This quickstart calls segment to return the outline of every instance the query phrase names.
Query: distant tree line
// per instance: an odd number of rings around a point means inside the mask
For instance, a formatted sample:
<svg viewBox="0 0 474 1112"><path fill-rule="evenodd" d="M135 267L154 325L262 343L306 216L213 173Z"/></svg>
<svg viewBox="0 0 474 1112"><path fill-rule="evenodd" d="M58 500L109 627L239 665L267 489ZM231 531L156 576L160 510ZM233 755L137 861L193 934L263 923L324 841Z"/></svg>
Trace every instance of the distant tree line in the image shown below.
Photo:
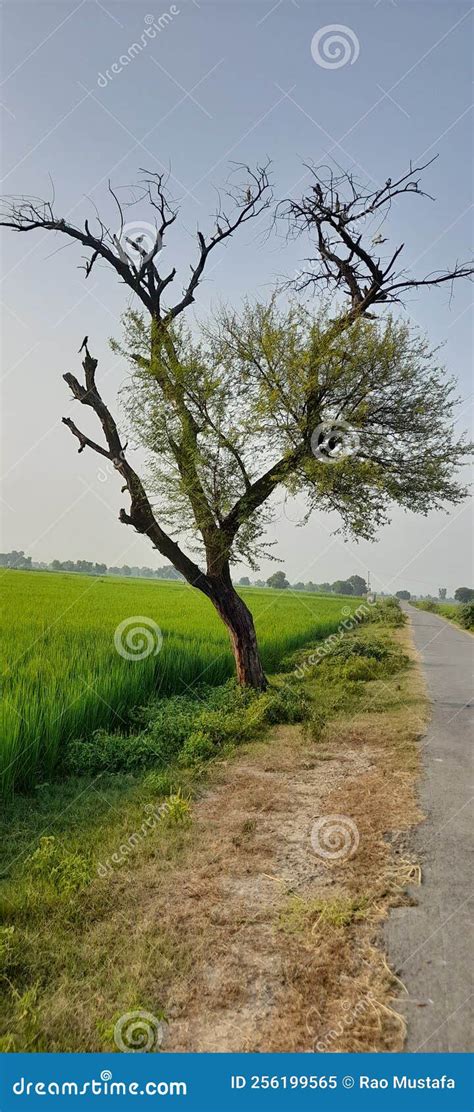
<svg viewBox="0 0 474 1112"><path fill-rule="evenodd" d="M112 575L117 576L151 578L182 580L182 576L170 565L157 568L124 565L120 567L116 566L108 566L104 563L94 562L80 559L75 561L69 560L62 561L55 559L49 563L33 561L31 556L26 556L24 552L14 550L8 553L0 553L0 567L19 570L33 570L59 572L67 572L100 576Z"/></svg>
<svg viewBox="0 0 474 1112"><path fill-rule="evenodd" d="M246 575L239 580L239 586L267 586L274 589L288 589L313 593L347 595L353 595L358 597L367 593L368 588L365 580L360 575L353 575L345 580L337 580L332 583L326 582L317 584L311 581L305 583L301 581L291 584L284 571L278 571L269 576L266 582L257 579L253 584Z"/></svg>
<svg viewBox="0 0 474 1112"><path fill-rule="evenodd" d="M62 561L55 559L49 563L35 561L22 550L13 550L7 553L0 553L0 567L19 570L33 570L59 572L67 572L100 576L113 576L175 580L183 580L183 576L178 573L171 564L156 568L125 565L120 566L108 566L104 563L81 560L68 560ZM312 593L361 596L367 593L368 587L364 577L357 575L353 575L344 580L337 580L332 583L327 582L319 583L299 581L291 585L284 571L277 571L265 580L260 579L252 580L247 576L242 576L238 582L238 586L247 587L253 586L260 588L287 589ZM454 600L460 603L467 603L474 600L474 588L458 587L454 593ZM417 598L430 600L433 596L413 595L409 590L400 590L395 593L395 597L406 600ZM439 588L438 595L440 601L447 600L447 588Z"/></svg>

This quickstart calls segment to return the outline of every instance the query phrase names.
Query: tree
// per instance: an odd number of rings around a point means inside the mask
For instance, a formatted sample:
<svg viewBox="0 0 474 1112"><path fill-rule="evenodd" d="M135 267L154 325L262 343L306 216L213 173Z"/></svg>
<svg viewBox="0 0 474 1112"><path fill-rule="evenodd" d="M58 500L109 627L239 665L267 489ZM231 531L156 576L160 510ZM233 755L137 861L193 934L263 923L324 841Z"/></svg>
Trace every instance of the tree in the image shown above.
<svg viewBox="0 0 474 1112"><path fill-rule="evenodd" d="M348 578L348 582L352 584L353 592L355 596L361 596L367 593L367 583L361 576L357 575L353 575Z"/></svg>
<svg viewBox="0 0 474 1112"><path fill-rule="evenodd" d="M474 599L474 589L466 587L460 587L455 590L454 598L457 602L464 603L468 603Z"/></svg>
<svg viewBox="0 0 474 1112"><path fill-rule="evenodd" d="M447 593L447 588L439 588L438 592L440 601L444 601L446 599Z"/></svg>
<svg viewBox="0 0 474 1112"><path fill-rule="evenodd" d="M283 571L277 571L270 576L267 580L267 586L271 588L278 589L287 589L290 585L288 579Z"/></svg>
<svg viewBox="0 0 474 1112"><path fill-rule="evenodd" d="M354 594L353 586L350 580L341 581L343 580L336 580L332 585L332 590L335 594L350 595Z"/></svg>
<svg viewBox="0 0 474 1112"><path fill-rule="evenodd" d="M242 586L246 586L246 587L250 586L250 580L248 576L242 576L239 581L239 585Z"/></svg>
<svg viewBox="0 0 474 1112"><path fill-rule="evenodd" d="M333 300L312 312L293 302L282 310L275 295L268 305L245 306L242 314L224 310L196 339L183 324L183 315L192 304L211 252L271 204L266 166L244 169L245 180L230 190L230 215L219 204L211 234L197 233L197 258L181 293L169 301L176 270L161 268L162 249L177 215L161 174L145 172L138 204L148 203L156 227L150 244L128 235L121 204L110 184L108 194L117 214L118 230L112 234L113 216L79 227L56 215L53 202L21 197L6 202L0 223L20 233L41 230L55 232L85 248L86 280L98 260L107 264L139 302L126 315L123 342L114 344L134 368L126 393L128 419L154 462L146 483L132 465L125 440L97 385L97 361L84 341L83 383L70 372L63 376L75 399L96 414L104 436L102 444L91 438L69 417L63 420L82 451L89 448L113 464L129 497L129 508L120 510L120 521L147 538L189 583L208 597L229 630L239 682L262 690L266 686L252 616L232 584L231 563L243 558L253 567L266 549L262 538L272 512L271 499L278 487L306 496L308 516L314 508L339 513L343 530L356 537L372 537L395 503L420 513L464 498L464 488L450 476L469 448L455 439L451 427L455 398L427 346L404 325L367 311L400 299L405 291L470 276L473 267L458 263L449 271L416 279L394 269L403 248L398 246L385 266L365 229L373 218L381 224L395 197L422 195L415 169L371 194L358 185L351 175L326 179L315 170L312 193L283 207L293 232L316 232L316 245L304 286L326 283ZM204 568L172 536L177 530L185 536ZM343 449L348 423L353 431L350 461Z"/></svg>
<svg viewBox="0 0 474 1112"><path fill-rule="evenodd" d="M405 590L401 590L396 592L395 597L401 600L404 600L409 601L411 597L411 593L409 591Z"/></svg>
<svg viewBox="0 0 474 1112"><path fill-rule="evenodd" d="M0 553L0 566L11 569L24 570L30 570L32 566L32 556L26 556L23 550L14 550L8 553Z"/></svg>
<svg viewBox="0 0 474 1112"><path fill-rule="evenodd" d="M305 584L301 581L298 582L292 585L292 590L299 591L303 591L307 588L305 588Z"/></svg>

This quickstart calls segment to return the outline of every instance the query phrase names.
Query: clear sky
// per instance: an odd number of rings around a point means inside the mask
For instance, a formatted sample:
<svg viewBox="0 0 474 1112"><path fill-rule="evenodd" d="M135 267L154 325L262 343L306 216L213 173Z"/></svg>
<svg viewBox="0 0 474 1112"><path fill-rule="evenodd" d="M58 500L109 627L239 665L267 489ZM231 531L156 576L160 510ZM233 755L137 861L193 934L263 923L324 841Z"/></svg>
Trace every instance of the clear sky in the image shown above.
<svg viewBox="0 0 474 1112"><path fill-rule="evenodd" d="M106 190L108 177L118 189L137 181L140 167L171 170L170 188L182 211L166 249L183 283L195 254L194 236L197 223L205 230L215 206L215 187L225 185L232 161L253 163L271 157L276 196L298 195L307 183L304 160L351 169L367 183L379 184L405 170L408 164L439 154L425 181L436 202L409 197L394 208L389 229L394 243L406 242L406 261L423 274L470 256L472 221L472 15L468 4L442 1L367 0L363 3L310 3L297 0L210 3L205 0L142 3L84 0L80 3L14 2L3 6L3 77L0 95L3 139L2 192L49 196L53 179L58 213L78 223L97 206L113 219ZM77 350L85 332L99 361L100 385L107 402L113 403L127 370L108 348L108 337L120 333L120 315L130 299L106 267L97 267L85 283L80 250L47 233L20 235L2 233L3 460L2 549L22 548L36 560L83 558L114 564L157 564L163 562L144 540L116 521L122 498L116 476L104 473L94 453L78 454L60 417L76 413L61 376L66 370L81 371ZM371 568L374 587L426 593L472 581L472 521L468 505L424 519L395 511L392 524L380 532L378 544L346 543L330 534L338 519L316 514L304 529L297 529L298 507L281 503L273 531L283 565L262 564L261 576L283 566L292 580L331 580ZM266 297L277 275L295 273L303 246L265 235L265 222L252 224L214 258L194 308L198 318L221 299L238 306L243 296ZM446 367L458 378L461 396L460 428L470 426L472 381L471 286L461 282L455 290L421 291L409 299L406 312L437 343L443 343ZM310 47L319 28L343 24L349 59L343 66L317 64ZM168 11L159 33L118 72L111 69L151 23ZM148 221L148 212L136 208L132 219Z"/></svg>

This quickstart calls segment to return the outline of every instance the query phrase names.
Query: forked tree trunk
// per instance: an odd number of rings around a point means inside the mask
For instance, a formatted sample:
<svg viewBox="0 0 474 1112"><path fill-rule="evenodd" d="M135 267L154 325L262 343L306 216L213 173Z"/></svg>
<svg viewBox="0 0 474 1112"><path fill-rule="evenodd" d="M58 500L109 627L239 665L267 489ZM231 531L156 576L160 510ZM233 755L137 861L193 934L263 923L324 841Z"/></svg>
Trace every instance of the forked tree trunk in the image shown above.
<svg viewBox="0 0 474 1112"><path fill-rule="evenodd" d="M211 599L218 613L228 630L235 660L238 683L242 686L248 686L260 691L266 690L267 682L260 659L255 629L252 614L232 586L227 586L221 582L214 581Z"/></svg>

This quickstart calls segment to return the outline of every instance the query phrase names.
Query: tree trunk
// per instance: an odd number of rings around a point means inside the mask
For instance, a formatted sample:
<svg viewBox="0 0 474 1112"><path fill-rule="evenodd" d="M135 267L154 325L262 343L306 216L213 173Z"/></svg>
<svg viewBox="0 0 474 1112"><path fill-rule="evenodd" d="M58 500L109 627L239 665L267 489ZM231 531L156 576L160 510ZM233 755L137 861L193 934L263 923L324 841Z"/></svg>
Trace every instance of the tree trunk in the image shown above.
<svg viewBox="0 0 474 1112"><path fill-rule="evenodd" d="M248 686L260 691L266 690L267 682L260 659L255 629L252 614L232 586L228 586L221 581L213 580L211 600L229 632L231 643L236 665L237 681L242 686Z"/></svg>

